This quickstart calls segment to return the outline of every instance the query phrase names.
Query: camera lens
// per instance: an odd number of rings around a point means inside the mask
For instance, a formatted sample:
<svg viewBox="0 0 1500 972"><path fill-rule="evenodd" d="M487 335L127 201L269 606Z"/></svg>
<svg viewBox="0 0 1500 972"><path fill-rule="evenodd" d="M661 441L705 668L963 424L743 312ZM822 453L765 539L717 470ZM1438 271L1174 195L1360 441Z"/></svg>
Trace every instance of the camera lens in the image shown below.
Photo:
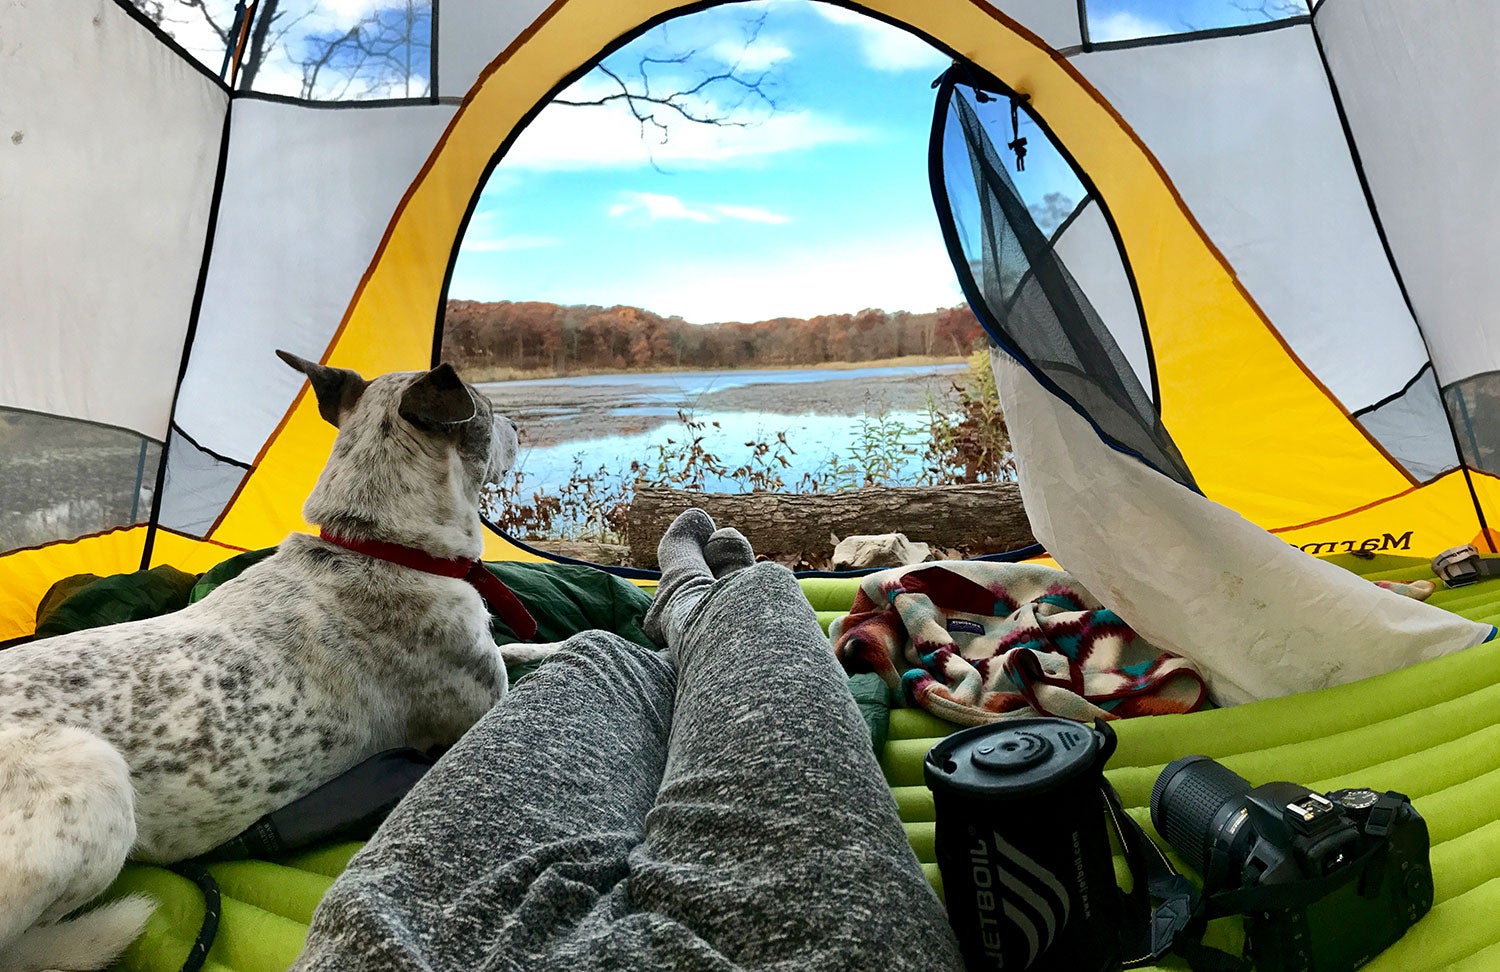
<svg viewBox="0 0 1500 972"><path fill-rule="evenodd" d="M1150 800L1151 820L1159 835L1207 880L1209 876L1210 852L1220 830L1228 820L1231 812L1243 806L1244 798L1252 788L1248 781L1208 757L1193 755L1175 760L1163 770L1153 787Z"/></svg>

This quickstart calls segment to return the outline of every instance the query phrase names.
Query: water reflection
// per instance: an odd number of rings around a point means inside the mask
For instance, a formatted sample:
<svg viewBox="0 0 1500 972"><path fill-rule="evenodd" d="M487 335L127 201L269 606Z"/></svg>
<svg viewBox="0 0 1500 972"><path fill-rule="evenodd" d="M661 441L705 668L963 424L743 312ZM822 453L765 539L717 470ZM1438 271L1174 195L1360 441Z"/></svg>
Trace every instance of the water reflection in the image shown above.
<svg viewBox="0 0 1500 972"><path fill-rule="evenodd" d="M889 453L913 451L911 474L925 436L929 404L946 404L952 380L966 365L902 366L839 370L792 369L593 376L491 383L479 387L524 430L518 465L529 488L553 487L567 481L576 468L590 474L601 468L624 476L633 461L645 464L647 476L655 474L663 456L681 455L692 438L701 436L700 447L732 469L751 460L754 442L776 443L778 432L786 434L788 467L779 470L788 485L873 446ZM738 487L721 477L711 477L704 488L731 491Z"/></svg>

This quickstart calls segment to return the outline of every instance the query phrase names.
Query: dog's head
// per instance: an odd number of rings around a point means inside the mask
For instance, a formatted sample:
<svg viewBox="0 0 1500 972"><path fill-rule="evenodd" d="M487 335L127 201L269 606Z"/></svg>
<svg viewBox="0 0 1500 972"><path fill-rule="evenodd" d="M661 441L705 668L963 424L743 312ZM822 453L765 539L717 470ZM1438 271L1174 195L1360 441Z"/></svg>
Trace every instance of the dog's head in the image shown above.
<svg viewBox="0 0 1500 972"><path fill-rule="evenodd" d="M428 452L454 447L464 468L466 484L477 490L479 484L496 481L513 467L518 447L516 425L506 417L496 414L490 400L462 380L448 363L426 372L394 373L368 381L352 370L323 366L278 349L277 356L308 377L322 417L341 431L335 452L376 454L385 445L409 452L416 447Z"/></svg>

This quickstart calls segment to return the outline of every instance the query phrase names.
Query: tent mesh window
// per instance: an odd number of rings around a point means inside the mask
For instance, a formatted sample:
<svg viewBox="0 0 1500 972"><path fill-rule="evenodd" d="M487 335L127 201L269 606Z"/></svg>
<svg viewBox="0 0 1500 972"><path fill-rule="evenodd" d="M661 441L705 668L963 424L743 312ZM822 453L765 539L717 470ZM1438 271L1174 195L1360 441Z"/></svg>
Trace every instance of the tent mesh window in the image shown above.
<svg viewBox="0 0 1500 972"><path fill-rule="evenodd" d="M1488 473L1500 475L1500 425L1488 419L1500 412L1500 372L1488 372L1455 382L1443 388L1442 395L1455 429L1464 462L1470 466Z"/></svg>
<svg viewBox="0 0 1500 972"><path fill-rule="evenodd" d="M1181 454L1162 425L1154 403L1117 342L1057 252L1054 239L1044 235L1006 169L1006 161L994 145L1011 143L1013 98L957 83L951 71L940 88L933 127L933 193L949 251L965 295L994 339L1093 424L1105 440L1189 488L1197 488ZM1090 192L1077 206L1102 202Z"/></svg>
<svg viewBox="0 0 1500 972"><path fill-rule="evenodd" d="M229 79L232 42L240 36L243 16L249 16L234 84L240 90L317 102L429 100L433 86L433 0L413 0L395 4L321 3L316 0L264 0L247 6L230 0L124 0L212 74Z"/></svg>
<svg viewBox="0 0 1500 972"><path fill-rule="evenodd" d="M0 551L31 547L145 522L150 514L161 451L160 443L126 430L61 417L13 409L0 409Z"/></svg>

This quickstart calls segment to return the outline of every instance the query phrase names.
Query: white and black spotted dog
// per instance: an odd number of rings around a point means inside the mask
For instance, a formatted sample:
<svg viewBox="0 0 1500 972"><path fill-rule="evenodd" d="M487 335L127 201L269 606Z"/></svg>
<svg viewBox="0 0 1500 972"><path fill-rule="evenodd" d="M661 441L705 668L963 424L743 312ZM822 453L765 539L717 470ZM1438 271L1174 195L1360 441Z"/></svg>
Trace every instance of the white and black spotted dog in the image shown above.
<svg viewBox="0 0 1500 972"><path fill-rule="evenodd" d="M507 693L507 668L492 638L487 606L470 582L381 558L380 551L409 550L414 557L463 565L481 554L480 488L509 469L517 450L516 428L445 364L427 373L396 373L367 381L352 371L330 368L277 352L310 379L322 415L340 429L330 458L304 508L305 518L338 542L295 532L269 557L180 613L85 631L0 651L0 971L102 968L139 935L154 906L145 899L126 899L68 918L114 880L126 858L166 864L204 853L378 751L452 743ZM506 651L513 660L540 657L553 647L522 644Z"/></svg>

